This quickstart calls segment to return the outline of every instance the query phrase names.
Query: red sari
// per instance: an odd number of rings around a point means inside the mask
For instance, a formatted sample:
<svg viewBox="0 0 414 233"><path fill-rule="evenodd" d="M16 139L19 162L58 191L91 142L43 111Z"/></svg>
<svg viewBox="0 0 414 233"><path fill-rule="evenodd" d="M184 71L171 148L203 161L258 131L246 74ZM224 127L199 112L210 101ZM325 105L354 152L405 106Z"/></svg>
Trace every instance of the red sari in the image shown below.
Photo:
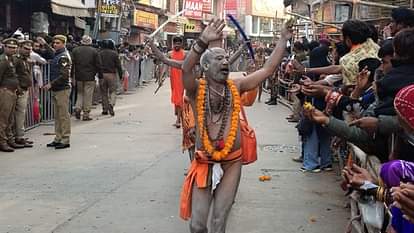
<svg viewBox="0 0 414 233"><path fill-rule="evenodd" d="M174 104L175 108L180 107L178 108L182 108L183 104L183 100L184 90L182 78L182 71L179 69L175 68L171 68L170 71L171 92L171 100L172 104ZM173 50L171 54L171 58L175 60L184 60L185 56L184 50L180 49L182 50L177 51Z"/></svg>

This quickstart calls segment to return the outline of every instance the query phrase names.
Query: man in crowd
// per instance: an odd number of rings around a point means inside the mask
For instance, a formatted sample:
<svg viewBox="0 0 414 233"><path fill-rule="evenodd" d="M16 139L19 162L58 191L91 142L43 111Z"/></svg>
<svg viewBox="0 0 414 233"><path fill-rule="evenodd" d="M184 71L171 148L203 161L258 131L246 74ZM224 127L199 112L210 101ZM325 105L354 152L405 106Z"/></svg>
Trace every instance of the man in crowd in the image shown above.
<svg viewBox="0 0 414 233"><path fill-rule="evenodd" d="M4 152L12 152L16 149L22 148L25 146L16 144L13 139L12 125L13 125L14 112L17 98L17 91L19 87L19 82L16 76L15 67L12 61L12 56L16 53L18 45L18 41L14 38L10 38L3 41L4 47L4 53L0 59L0 150Z"/></svg>
<svg viewBox="0 0 414 233"><path fill-rule="evenodd" d="M182 82L182 70L172 67L170 69L171 95L171 100L174 106L174 110L176 117L176 123L173 125L177 128L181 128L181 120L183 104L183 100L184 90ZM175 37L173 40L173 50L169 53L169 57L174 60L180 61L184 60L186 54L185 53L183 47L183 40L179 37Z"/></svg>
<svg viewBox="0 0 414 233"><path fill-rule="evenodd" d="M92 38L86 35L82 37L81 46L74 48L72 53L73 61L73 72L71 73L75 75L77 94L77 98L75 110L75 117L80 120L81 116L81 112L83 112L83 121L89 121L93 119L89 116L92 104L93 96L95 85L95 75L99 72L100 66L100 59L98 53L96 49L92 47Z"/></svg>
<svg viewBox="0 0 414 233"><path fill-rule="evenodd" d="M101 63L101 67L99 75L99 82L102 99L102 106L103 108L102 115L108 115L108 111L111 116L115 116L114 108L116 101L117 77L121 78L123 73L121 63L118 54L115 50L115 45L114 41L110 40L104 40L102 43L102 49L99 54L100 59Z"/></svg>
<svg viewBox="0 0 414 233"><path fill-rule="evenodd" d="M354 86L356 82L356 78L358 74L358 63L362 60L368 58L377 58L379 47L370 37L372 33L366 23L358 20L349 20L344 23L342 29L342 33L344 42L351 51L340 59L340 64L319 68L302 68L305 74L308 73L312 73L317 75L324 74L336 74L341 73L344 86L349 87Z"/></svg>
<svg viewBox="0 0 414 233"><path fill-rule="evenodd" d="M56 135L54 141L48 144L47 147L53 147L56 149L64 149L70 147L70 140L71 126L69 108L69 101L71 89L71 83L70 76L72 63L70 55L65 46L67 39L64 35L57 35L53 37L53 46L55 50L55 55L50 66L50 82L44 86L44 89L52 91L52 98L54 106L55 126L55 133Z"/></svg>
<svg viewBox="0 0 414 233"><path fill-rule="evenodd" d="M47 60L53 59L54 55L54 51L53 49L46 41L43 37L37 37L36 40L33 45L33 51L37 53L42 57Z"/></svg>
<svg viewBox="0 0 414 233"><path fill-rule="evenodd" d="M393 8L391 16L392 18L392 22L387 26L383 29L384 39L392 39L398 32L402 30L407 29L414 27L414 12L413 10L402 7L394 9Z"/></svg>
<svg viewBox="0 0 414 233"><path fill-rule="evenodd" d="M15 110L15 143L23 145L26 147L32 147L33 142L29 141L24 138L24 134L25 130L24 125L26 117L26 113L28 101L28 89L33 86L32 77L32 65L29 61L32 49L33 42L29 40L21 41L19 48L19 53L14 56L14 65L15 63L17 77L19 81L19 86L17 94L17 98Z"/></svg>

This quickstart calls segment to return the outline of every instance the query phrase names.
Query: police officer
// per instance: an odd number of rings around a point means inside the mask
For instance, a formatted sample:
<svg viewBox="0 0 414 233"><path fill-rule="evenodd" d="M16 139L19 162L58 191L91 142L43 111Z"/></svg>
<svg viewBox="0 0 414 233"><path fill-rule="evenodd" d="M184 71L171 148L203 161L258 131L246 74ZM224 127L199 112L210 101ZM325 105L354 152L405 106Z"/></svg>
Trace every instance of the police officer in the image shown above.
<svg viewBox="0 0 414 233"><path fill-rule="evenodd" d="M8 152L12 152L16 149L22 148L25 146L16 144L13 139L13 134L12 129L13 123L14 113L17 97L16 93L19 86L19 82L16 76L15 67L12 61L12 56L16 53L18 45L18 41L14 38L10 38L3 41L4 47L4 54L0 58L0 151Z"/></svg>
<svg viewBox="0 0 414 233"><path fill-rule="evenodd" d="M123 73L121 64L118 53L116 52L115 43L112 39L102 41L102 49L99 54L101 63L101 68L99 74L99 82L102 99L103 115L107 115L108 111L111 116L115 116L114 107L116 102L117 76L121 78Z"/></svg>
<svg viewBox="0 0 414 233"><path fill-rule="evenodd" d="M51 63L50 70L50 82L44 86L44 89L52 91L52 98L54 106L55 126L55 140L47 145L47 147L53 147L56 149L70 148L70 138L71 128L69 108L69 101L71 89L71 83L70 76L72 63L70 55L66 48L66 44L67 38L62 35L57 35L53 37L53 46L55 50L55 55Z"/></svg>
<svg viewBox="0 0 414 233"><path fill-rule="evenodd" d="M15 110L15 128L15 143L23 145L26 147L33 147L33 142L29 141L24 138L24 133L25 131L24 126L27 107L28 101L28 90L32 85L32 67L29 61L30 55L32 51L33 43L31 40L25 40L18 43L20 44L18 52L13 58L13 62L15 66L16 70L17 79L19 80L19 87L17 93L17 98Z"/></svg>

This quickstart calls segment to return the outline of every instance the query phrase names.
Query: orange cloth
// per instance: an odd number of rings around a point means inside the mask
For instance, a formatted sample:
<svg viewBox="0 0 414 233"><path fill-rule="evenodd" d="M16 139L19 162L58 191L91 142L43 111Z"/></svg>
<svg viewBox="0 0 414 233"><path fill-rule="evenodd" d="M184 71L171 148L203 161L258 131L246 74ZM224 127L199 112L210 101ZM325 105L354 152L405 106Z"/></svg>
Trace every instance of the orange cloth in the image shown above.
<svg viewBox="0 0 414 233"><path fill-rule="evenodd" d="M182 146L183 152L188 149L194 146L195 144L195 123L194 114L190 103L188 99L188 97L184 96L184 101L182 115L183 138Z"/></svg>
<svg viewBox="0 0 414 233"><path fill-rule="evenodd" d="M183 100L184 90L182 78L182 71L179 69L175 68L171 68L170 71L171 92L171 101L174 105L176 107L182 107L183 105ZM184 50L180 49L182 50L177 51L173 50L171 54L171 58L175 60L184 60L185 56Z"/></svg>
<svg viewBox="0 0 414 233"><path fill-rule="evenodd" d="M216 162L211 160L207 156L207 154L203 151L196 151L195 158L192 162L188 173L185 179L182 190L181 194L180 207L180 217L185 220L187 220L191 217L192 203L192 199L193 183L196 182L197 188L207 188L208 180L209 169L208 165ZM233 162L237 161L241 159L242 149L235 150L237 151L229 153L226 161L222 161L219 163L224 163Z"/></svg>

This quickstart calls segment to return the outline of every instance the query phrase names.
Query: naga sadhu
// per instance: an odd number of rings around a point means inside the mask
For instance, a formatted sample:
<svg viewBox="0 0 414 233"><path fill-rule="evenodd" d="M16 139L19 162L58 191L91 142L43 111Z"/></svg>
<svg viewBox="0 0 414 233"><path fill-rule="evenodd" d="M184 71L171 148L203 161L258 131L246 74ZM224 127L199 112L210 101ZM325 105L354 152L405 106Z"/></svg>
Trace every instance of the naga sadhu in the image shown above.
<svg viewBox="0 0 414 233"><path fill-rule="evenodd" d="M196 152L184 184L181 196L180 217L186 220L190 219L190 233L225 233L226 221L237 192L241 174L242 159L240 124L239 114L241 110L241 104L240 95L255 88L268 77L274 73L284 54L287 41L291 36L290 30L284 29L278 44L268 60L262 68L242 78L229 79L229 58L225 50L221 48L209 48L210 43L222 39L222 31L225 26L224 20L213 19L205 29L186 57L182 66L183 72L183 82L186 94L194 112L194 117L196 125ZM204 75L200 80L194 68L199 62ZM211 209L211 225L208 224L208 218ZM212 226L208 232L207 226Z"/></svg>

